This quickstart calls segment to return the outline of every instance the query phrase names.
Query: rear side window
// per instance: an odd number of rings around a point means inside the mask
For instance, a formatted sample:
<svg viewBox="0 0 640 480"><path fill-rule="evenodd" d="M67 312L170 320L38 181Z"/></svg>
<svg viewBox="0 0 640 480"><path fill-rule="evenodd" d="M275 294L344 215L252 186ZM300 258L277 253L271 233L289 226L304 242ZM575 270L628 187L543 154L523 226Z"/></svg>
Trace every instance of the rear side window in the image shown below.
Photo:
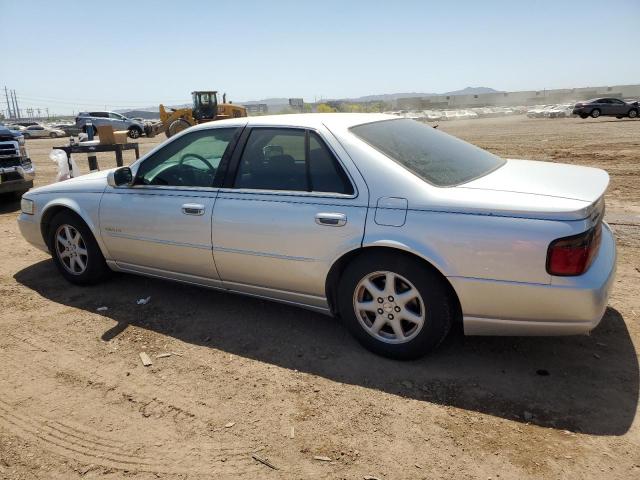
<svg viewBox="0 0 640 480"><path fill-rule="evenodd" d="M277 128L257 128L251 132L241 158L235 184L235 188L287 191L299 191L346 194L353 194L354 190L346 174L332 153L316 133L299 129Z"/></svg>
<svg viewBox="0 0 640 480"><path fill-rule="evenodd" d="M416 121L408 119L392 119L350 127L351 132L364 141L424 180L436 186L443 187L458 185L485 175L505 164L505 160L482 149Z"/></svg>

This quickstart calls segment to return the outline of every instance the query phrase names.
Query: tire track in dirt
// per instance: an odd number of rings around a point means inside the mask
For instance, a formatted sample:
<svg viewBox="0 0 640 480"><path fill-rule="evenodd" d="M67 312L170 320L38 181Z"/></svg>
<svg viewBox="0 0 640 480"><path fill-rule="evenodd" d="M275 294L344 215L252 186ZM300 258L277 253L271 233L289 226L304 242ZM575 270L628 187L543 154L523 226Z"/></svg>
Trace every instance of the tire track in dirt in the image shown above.
<svg viewBox="0 0 640 480"><path fill-rule="evenodd" d="M37 407L21 409L13 404L20 402L20 397L32 399L26 391L16 390L6 376L0 383L0 393L0 424L18 436L34 441L53 453L85 463L90 463L120 470L136 470L161 473L189 473L200 474L229 471L235 474L246 474L260 469L251 458L251 448L224 447L218 443L195 441L184 444L176 441L176 447L172 450L150 447L155 439L134 444L107 437L94 430L78 427L36 414ZM20 378L43 378L56 382L62 381L83 390L97 390L98 395L107 395L113 393L123 406L133 404L141 414L157 411L157 417L170 416L173 420L198 421L194 413L156 398L148 398L139 391L134 395L108 383L108 379L93 371L90 378L74 371L74 366L81 365L88 370L98 366L72 360L66 357L59 364L55 347L35 334L27 339L13 332L6 335L13 340L4 344L0 356L0 360L6 372L20 372ZM31 363L20 362L21 354L33 355L35 345L40 352L49 352L44 363L33 357ZM151 448L153 453L147 452Z"/></svg>
<svg viewBox="0 0 640 480"><path fill-rule="evenodd" d="M250 451L241 452L208 452L191 450L190 454L186 456L174 451L157 451L152 454L142 454L128 453L142 450L143 446L128 445L90 432L86 432L55 420L46 418L29 411L26 415L0 398L0 425L16 435L39 444L53 453L85 463L99 465L110 468L172 474L185 473L205 474L213 471L230 470L238 474L250 473L258 470L252 460ZM208 464L185 465L185 457L190 457L192 461L206 459Z"/></svg>

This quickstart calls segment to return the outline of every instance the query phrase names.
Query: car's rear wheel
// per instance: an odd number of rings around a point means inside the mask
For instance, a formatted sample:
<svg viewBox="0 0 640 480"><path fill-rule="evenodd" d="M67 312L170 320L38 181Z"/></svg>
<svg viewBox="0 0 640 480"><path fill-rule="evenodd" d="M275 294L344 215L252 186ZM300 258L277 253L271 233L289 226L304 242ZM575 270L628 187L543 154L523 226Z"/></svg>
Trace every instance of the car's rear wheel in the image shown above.
<svg viewBox="0 0 640 480"><path fill-rule="evenodd" d="M634 109L631 109L628 113L628 117L631 118L636 118L638 115L638 110Z"/></svg>
<svg viewBox="0 0 640 480"><path fill-rule="evenodd" d="M452 321L452 309L447 287L440 275L404 254L384 253L363 254L349 264L339 281L338 306L340 315L351 332L363 346L378 354L395 359L414 359L429 353L443 341L450 329Z"/></svg>
<svg viewBox="0 0 640 480"><path fill-rule="evenodd" d="M579 115L581 119L585 119L588 118L589 115L583 113Z"/></svg>
<svg viewBox="0 0 640 480"><path fill-rule="evenodd" d="M49 136L51 137L49 138L56 138L58 136L56 132L51 132Z"/></svg>
<svg viewBox="0 0 640 480"><path fill-rule="evenodd" d="M26 139L32 138L31 137L31 135L30 134L26 132L22 132L23 137Z"/></svg>
<svg viewBox="0 0 640 480"><path fill-rule="evenodd" d="M128 132L128 136L133 139L136 139L140 137L142 132L141 131L141 130L135 127L131 127L133 128L129 128Z"/></svg>
<svg viewBox="0 0 640 480"><path fill-rule="evenodd" d="M591 112L591 117L594 118L598 118L600 116L601 112L599 109L593 109Z"/></svg>
<svg viewBox="0 0 640 480"><path fill-rule="evenodd" d="M52 254L54 262L61 273L69 282L84 285L96 283L108 277L110 271L99 247L93 235L82 219L74 213L69 211L62 211L53 218L49 227L49 248Z"/></svg>

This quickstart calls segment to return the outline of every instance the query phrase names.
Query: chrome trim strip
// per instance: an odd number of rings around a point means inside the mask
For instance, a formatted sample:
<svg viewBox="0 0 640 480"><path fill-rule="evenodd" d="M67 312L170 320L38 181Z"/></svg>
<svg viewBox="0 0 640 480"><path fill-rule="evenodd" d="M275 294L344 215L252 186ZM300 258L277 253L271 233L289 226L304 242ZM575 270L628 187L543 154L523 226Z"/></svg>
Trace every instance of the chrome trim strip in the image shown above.
<svg viewBox="0 0 640 480"><path fill-rule="evenodd" d="M168 245L193 248L207 250L211 250L211 245L207 244L194 244L182 242L178 242L169 240L155 239L146 237L142 237L125 234L124 233L112 232L102 227L102 234L107 236L132 240Z"/></svg>
<svg viewBox="0 0 640 480"><path fill-rule="evenodd" d="M312 262L318 261L313 258L289 256L285 255L253 251L249 250L245 250L213 246L214 255L216 251L220 252L242 254L274 258L297 261Z"/></svg>

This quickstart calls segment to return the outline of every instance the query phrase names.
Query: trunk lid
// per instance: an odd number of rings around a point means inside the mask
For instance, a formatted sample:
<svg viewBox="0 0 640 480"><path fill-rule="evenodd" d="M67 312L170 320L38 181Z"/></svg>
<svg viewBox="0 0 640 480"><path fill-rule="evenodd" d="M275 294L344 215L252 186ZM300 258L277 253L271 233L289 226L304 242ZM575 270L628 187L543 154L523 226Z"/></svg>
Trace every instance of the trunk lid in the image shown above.
<svg viewBox="0 0 640 480"><path fill-rule="evenodd" d="M462 185L461 188L489 190L539 195L567 199L584 201L590 203L596 202L605 192L609 182L609 176L604 170L588 167L538 161L509 159L502 167L487 175Z"/></svg>

